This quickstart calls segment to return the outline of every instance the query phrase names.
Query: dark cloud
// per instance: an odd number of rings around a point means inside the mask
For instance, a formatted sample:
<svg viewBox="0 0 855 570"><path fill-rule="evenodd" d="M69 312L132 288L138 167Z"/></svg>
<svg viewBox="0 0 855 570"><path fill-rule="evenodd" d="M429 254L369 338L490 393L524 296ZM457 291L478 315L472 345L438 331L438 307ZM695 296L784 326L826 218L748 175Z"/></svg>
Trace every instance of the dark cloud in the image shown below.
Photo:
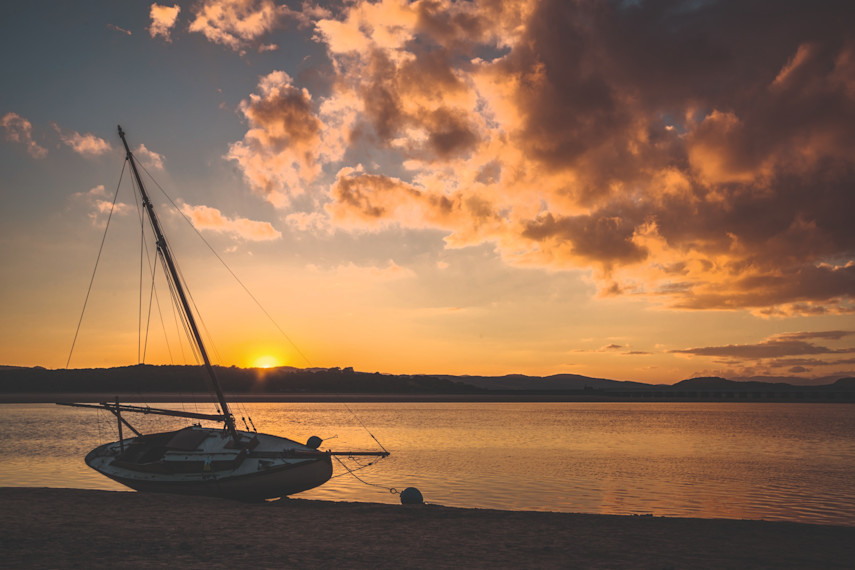
<svg viewBox="0 0 855 570"><path fill-rule="evenodd" d="M810 367L838 365L855 365L855 359L840 359L829 361L813 358L784 358L780 359L774 359L764 363L771 368L782 368L799 366L800 367Z"/></svg>
<svg viewBox="0 0 855 570"><path fill-rule="evenodd" d="M778 336L791 340L800 340L819 339L838 340L850 336L855 335L855 331L843 331L837 330L835 331L814 331L806 332L786 333Z"/></svg>
<svg viewBox="0 0 855 570"><path fill-rule="evenodd" d="M526 115L520 139L528 153L550 169L572 171L576 181L566 189L581 204L594 208L584 227L614 227L614 234L567 230L572 224L556 216L527 224L524 236L543 244L574 249L596 264L635 263L645 257L643 249L630 243L630 236L644 224L654 222L660 238L677 251L692 251L699 257L727 254L717 268L731 276L733 286L688 289L672 306L695 309L763 307L801 303L808 313L812 304L825 304L830 312L852 311L851 299L855 292L855 268L846 265L855 253L855 236L847 215L855 206L855 94L855 5L847 2L714 2L692 3L656 1L632 3L541 1L526 28L527 40L500 64L520 81L517 105ZM683 175L684 192L663 194L654 173L664 167ZM629 195L635 205L615 220L613 213Z"/></svg>
<svg viewBox="0 0 855 570"><path fill-rule="evenodd" d="M629 263L642 260L647 256L647 252L632 241L635 228L631 221L619 216L601 216L597 215L579 216L556 219L550 213L529 224L522 233L524 237L543 243L556 242L560 244L567 244L571 254L592 260L609 267L614 263Z"/></svg>
<svg viewBox="0 0 855 570"><path fill-rule="evenodd" d="M756 344L732 345L673 350L672 353L733 358L738 359L779 359L790 356L822 355L855 353L855 348L830 348L806 341L813 338L838 340L855 333L839 331L828 331L826 332L792 333L775 336Z"/></svg>
<svg viewBox="0 0 855 570"><path fill-rule="evenodd" d="M322 141L344 141L329 160L359 157L329 170L372 168L371 160L401 163L401 167L375 180L362 175L339 179L326 189L338 223L360 223L372 229L392 224L439 227L450 232L446 243L458 245L494 242L503 259L521 264L591 269L603 295L646 295L677 309L747 309L764 316L855 313L855 237L850 219L855 207L855 21L855 4L849 1L759 0L748 2L666 0L618 1L556 0L457 2L433 0L412 4L356 1L315 21L317 38L326 45L333 74L329 96L318 102L292 87L293 99L257 100L244 108L252 124L286 123L287 143L270 134L269 144L289 145L304 140L303 170ZM264 144L244 163L270 180L286 156L258 165Z"/></svg>
<svg viewBox="0 0 855 570"><path fill-rule="evenodd" d="M835 314L852 312L851 298L855 293L855 265L843 267L816 266L805 264L788 267L784 270L770 270L766 272L751 271L752 267L740 268L746 262L738 262L733 267L734 280L728 287L721 287L720 292L712 291L701 294L695 294L689 291L673 304L676 308L693 309L728 309L773 307L786 303L795 303L789 312L801 314ZM821 302L816 306L807 305L807 301ZM765 314L776 316L774 309ZM799 301L805 302L805 306L798 306Z"/></svg>

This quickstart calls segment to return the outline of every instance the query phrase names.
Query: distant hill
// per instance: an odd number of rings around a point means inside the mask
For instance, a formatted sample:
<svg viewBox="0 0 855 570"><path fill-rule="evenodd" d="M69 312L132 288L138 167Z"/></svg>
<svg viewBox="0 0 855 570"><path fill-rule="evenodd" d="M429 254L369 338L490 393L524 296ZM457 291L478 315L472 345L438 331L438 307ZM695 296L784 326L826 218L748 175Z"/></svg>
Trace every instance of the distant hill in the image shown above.
<svg viewBox="0 0 855 570"><path fill-rule="evenodd" d="M573 374L560 374L542 377L514 374L497 377L479 376L461 376L443 375L438 377L488 390L524 391L581 391L593 389L601 390L608 389L621 389L634 388L647 389L653 387L649 384L596 378Z"/></svg>
<svg viewBox="0 0 855 570"><path fill-rule="evenodd" d="M793 385L782 382L740 381L734 381L719 377L699 377L681 381L673 385L671 389L683 389L748 390L788 387L792 388Z"/></svg>
<svg viewBox="0 0 855 570"><path fill-rule="evenodd" d="M481 392L479 388L432 376L401 376L372 373L355 372L352 368L331 368L299 369L287 367L267 369L246 369L234 367L214 367L224 392L237 394L318 393L397 393L448 394ZM0 393L205 393L209 391L208 380L199 366L172 366L136 365L104 369L73 369L49 370L42 368L18 368L0 369Z"/></svg>
<svg viewBox="0 0 855 570"><path fill-rule="evenodd" d="M855 389L855 378L840 378L832 383L819 385L795 385L785 382L769 382L756 380L736 381L718 377L699 377L681 381L667 388L673 390L724 390L729 391L778 390L840 388L850 388Z"/></svg>
<svg viewBox="0 0 855 570"><path fill-rule="evenodd" d="M322 368L300 369L289 367L266 369L246 369L234 367L214 367L224 391L233 394L461 394L576 394L622 397L692 395L712 393L783 392L813 390L846 392L855 391L855 378L842 378L823 386L797 386L783 382L737 381L716 377L706 377L687 379L672 385L654 385L637 382L595 378L572 374L560 374L543 377L522 375L486 376L423 375L399 375L359 372L349 368ZM203 394L209 392L208 381L199 366L170 366L137 365L103 369L51 370L39 367L31 368L0 366L0 393L11 394L95 393L113 393L134 394L163 393Z"/></svg>

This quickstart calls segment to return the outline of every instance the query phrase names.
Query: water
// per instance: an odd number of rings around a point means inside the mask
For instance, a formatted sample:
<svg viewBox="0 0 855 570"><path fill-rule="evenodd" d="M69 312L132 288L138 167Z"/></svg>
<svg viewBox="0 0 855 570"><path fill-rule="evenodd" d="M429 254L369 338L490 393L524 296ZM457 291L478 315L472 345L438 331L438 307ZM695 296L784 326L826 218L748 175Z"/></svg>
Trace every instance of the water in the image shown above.
<svg viewBox="0 0 855 570"><path fill-rule="evenodd" d="M324 448L375 450L379 447L360 423L360 419L393 455L357 473L361 482L336 465L336 477L322 487L298 495L309 499L398 503L390 488L418 487L429 503L462 507L683 517L782 520L855 526L855 406L847 404L652 403L246 403L238 413L249 413L259 430L304 441L313 434L325 438ZM38 486L120 490L126 489L86 467L82 457L97 444L115 440L115 419L108 413L43 404L0 404L7 429L0 436L0 486ZM144 431L167 428L163 418L143 416L129 418ZM351 470L372 460L363 458L359 463L344 460Z"/></svg>

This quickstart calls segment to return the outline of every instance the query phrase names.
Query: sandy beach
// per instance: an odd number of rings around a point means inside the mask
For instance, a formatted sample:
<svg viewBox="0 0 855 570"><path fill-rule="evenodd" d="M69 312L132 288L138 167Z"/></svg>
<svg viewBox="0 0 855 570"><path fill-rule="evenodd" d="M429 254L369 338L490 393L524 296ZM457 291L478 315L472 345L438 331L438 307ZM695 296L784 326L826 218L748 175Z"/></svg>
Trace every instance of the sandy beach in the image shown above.
<svg viewBox="0 0 855 570"><path fill-rule="evenodd" d="M855 528L761 521L678 519L644 516L619 516L461 509L430 505L391 505L286 499L267 503L247 504L211 498L101 491L36 488L0 488L0 555L5 568L185 567L190 568L311 568L323 566L345 568L657 568L851 568L855 557Z"/></svg>

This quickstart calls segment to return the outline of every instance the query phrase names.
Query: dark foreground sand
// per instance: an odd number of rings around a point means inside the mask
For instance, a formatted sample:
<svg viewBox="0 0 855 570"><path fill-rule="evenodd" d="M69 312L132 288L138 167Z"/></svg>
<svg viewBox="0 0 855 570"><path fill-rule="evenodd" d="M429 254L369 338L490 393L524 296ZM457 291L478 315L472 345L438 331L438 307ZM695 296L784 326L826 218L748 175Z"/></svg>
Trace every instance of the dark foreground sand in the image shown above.
<svg viewBox="0 0 855 570"><path fill-rule="evenodd" d="M233 568L472 568L835 568L855 568L855 528L754 521L679 519L461 509L427 505L412 506L328 502L291 499L259 504L246 504L217 499L119 492L54 489L0 488L0 566L7 568L142 568L146 567Z"/></svg>

